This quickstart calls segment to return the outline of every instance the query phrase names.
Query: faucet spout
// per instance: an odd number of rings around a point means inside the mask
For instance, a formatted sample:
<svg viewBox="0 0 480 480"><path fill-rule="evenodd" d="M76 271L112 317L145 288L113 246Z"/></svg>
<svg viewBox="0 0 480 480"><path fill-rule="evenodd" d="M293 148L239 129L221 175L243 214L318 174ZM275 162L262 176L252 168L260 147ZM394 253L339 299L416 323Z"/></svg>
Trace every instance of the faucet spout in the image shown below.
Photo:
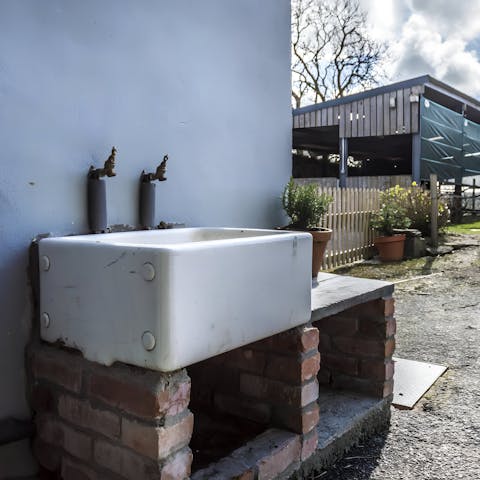
<svg viewBox="0 0 480 480"><path fill-rule="evenodd" d="M145 171L142 171L141 180L143 182L149 182L157 180L160 181L164 181L168 179L165 177L166 169L166 164L168 160L168 154L164 155L163 159L159 166L157 168L155 172L156 173L145 173Z"/></svg>
<svg viewBox="0 0 480 480"><path fill-rule="evenodd" d="M92 165L88 172L88 178L95 179L99 179L104 176L111 177L116 176L116 173L114 172L115 164L116 149L113 145L110 155L105 162L103 168L99 168L95 169Z"/></svg>

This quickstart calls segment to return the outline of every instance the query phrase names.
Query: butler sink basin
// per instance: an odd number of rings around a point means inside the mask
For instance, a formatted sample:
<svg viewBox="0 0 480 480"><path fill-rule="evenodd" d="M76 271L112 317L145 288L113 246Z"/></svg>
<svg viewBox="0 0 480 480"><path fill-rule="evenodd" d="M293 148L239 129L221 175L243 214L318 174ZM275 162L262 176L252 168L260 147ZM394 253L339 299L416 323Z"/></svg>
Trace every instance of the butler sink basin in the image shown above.
<svg viewBox="0 0 480 480"><path fill-rule="evenodd" d="M270 230L211 228L186 228L182 229L143 231L49 238L39 241L41 338L49 342L57 342L79 349L87 359L107 365L117 361L163 371L171 371L308 322L311 314L311 236L307 233Z"/></svg>

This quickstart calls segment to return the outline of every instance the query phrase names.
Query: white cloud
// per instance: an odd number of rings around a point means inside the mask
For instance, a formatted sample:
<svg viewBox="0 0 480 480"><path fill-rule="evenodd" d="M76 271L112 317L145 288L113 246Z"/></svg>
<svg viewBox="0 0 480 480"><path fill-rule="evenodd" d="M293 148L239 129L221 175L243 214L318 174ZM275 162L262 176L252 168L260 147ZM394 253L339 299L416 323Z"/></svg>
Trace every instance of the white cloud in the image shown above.
<svg viewBox="0 0 480 480"><path fill-rule="evenodd" d="M480 95L480 64L476 52L467 48L468 40L475 38L473 33L462 34L455 32L443 36L441 28L424 14L413 13L403 27L399 41L392 45L393 77L396 79L413 77L424 74L430 74L434 77L472 95Z"/></svg>
<svg viewBox="0 0 480 480"><path fill-rule="evenodd" d="M475 48L480 46L480 0L360 0L368 14L372 35L389 42L391 46L391 57L388 59L386 69L391 72L389 80L394 81L429 74L473 96L480 96L480 64L478 52Z"/></svg>

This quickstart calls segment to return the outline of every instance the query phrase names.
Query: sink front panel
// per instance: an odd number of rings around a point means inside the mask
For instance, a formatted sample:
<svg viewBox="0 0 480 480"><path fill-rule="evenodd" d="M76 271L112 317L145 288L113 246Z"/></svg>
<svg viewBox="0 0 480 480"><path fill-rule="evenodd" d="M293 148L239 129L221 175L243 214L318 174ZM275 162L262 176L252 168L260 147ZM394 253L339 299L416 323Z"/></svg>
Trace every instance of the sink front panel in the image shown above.
<svg viewBox="0 0 480 480"><path fill-rule="evenodd" d="M236 229L182 229L167 238L171 231L137 232L42 239L39 244L41 293L41 337L50 342L60 341L66 345L81 350L86 358L108 365L118 361L163 371L171 371L280 332L309 321L311 313L311 236L307 233Z"/></svg>

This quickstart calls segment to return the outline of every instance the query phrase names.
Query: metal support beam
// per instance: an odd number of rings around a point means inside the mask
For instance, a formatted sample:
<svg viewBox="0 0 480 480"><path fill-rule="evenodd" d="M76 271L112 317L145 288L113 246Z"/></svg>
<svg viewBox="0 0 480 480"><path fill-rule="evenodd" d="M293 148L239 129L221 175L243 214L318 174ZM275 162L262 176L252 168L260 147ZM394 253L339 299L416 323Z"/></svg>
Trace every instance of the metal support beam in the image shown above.
<svg viewBox="0 0 480 480"><path fill-rule="evenodd" d="M347 166L348 152L348 139L342 136L339 140L339 154L340 158L339 167L339 185L342 189L346 187L346 181L348 174Z"/></svg>
<svg viewBox="0 0 480 480"><path fill-rule="evenodd" d="M420 167L421 145L421 133L413 133L412 136L412 181L414 181L418 184L420 184Z"/></svg>

